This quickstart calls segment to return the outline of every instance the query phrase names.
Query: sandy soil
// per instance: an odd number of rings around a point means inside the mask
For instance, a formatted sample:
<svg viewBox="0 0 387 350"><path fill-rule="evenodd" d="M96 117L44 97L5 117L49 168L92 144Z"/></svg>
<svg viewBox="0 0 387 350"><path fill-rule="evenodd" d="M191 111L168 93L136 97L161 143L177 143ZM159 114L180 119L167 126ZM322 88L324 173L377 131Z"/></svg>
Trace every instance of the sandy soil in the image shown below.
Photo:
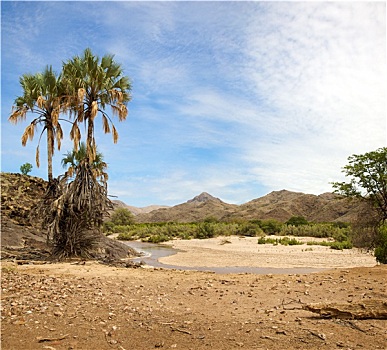
<svg viewBox="0 0 387 350"><path fill-rule="evenodd" d="M102 265L96 262L87 261L67 263L18 265L12 262L2 262L1 288L1 349L93 350L97 349L140 350L160 348L167 349L371 349L387 349L387 320L370 319L366 320L328 319L303 309L303 305L321 302L361 303L365 300L387 300L387 266L359 267L354 268L342 267L309 274L285 274L271 275L241 274L217 274L208 272L186 271L145 268L118 268ZM247 262L253 252L248 249L257 249L260 256L269 249L287 250L274 258L267 255L262 261L273 258L280 266L294 264L293 249L298 247L253 246L249 239L234 238L228 244L218 239L196 242L195 240L174 242L176 246L188 251L164 259L179 259L174 263L207 264L215 263L214 255L224 263L234 264L236 260ZM353 252L353 256L345 252L319 251L313 247L312 256L325 255L323 260L315 259L313 263L320 264L325 260L325 267L344 263L347 258L351 264L364 262L375 266L375 259ZM195 263L186 259L194 251L203 255L195 256ZM248 245L247 252L236 249L237 245ZM304 251L297 250L294 254L305 258ZM207 247L199 248L198 244L203 244ZM336 262L337 256L343 258Z"/></svg>
<svg viewBox="0 0 387 350"><path fill-rule="evenodd" d="M188 240L176 240L165 244L170 245L174 248L181 250L176 254L171 256L160 258L159 261L165 264L192 267L218 267L233 266L256 267L289 268L307 267L316 268L334 268L364 266L373 266L376 264L375 259L372 255L364 251L358 249L342 250L334 250L327 247L315 245L316 246L300 245L289 246L266 244L257 245L257 237L233 237L220 237L203 240L196 239ZM298 237L297 240L304 242L322 240L317 238L303 237Z"/></svg>
<svg viewBox="0 0 387 350"><path fill-rule="evenodd" d="M351 320L325 319L302 309L303 304L325 301L347 302L356 303L371 299L386 299L387 269L383 266L369 268L337 269L321 273L304 275L255 275L251 274L225 275L201 272L145 269L129 269L108 267L87 261L84 265L56 264L15 266L9 263L2 268L2 308L1 341L2 349L103 349L241 349L386 349L387 339L387 320Z"/></svg>

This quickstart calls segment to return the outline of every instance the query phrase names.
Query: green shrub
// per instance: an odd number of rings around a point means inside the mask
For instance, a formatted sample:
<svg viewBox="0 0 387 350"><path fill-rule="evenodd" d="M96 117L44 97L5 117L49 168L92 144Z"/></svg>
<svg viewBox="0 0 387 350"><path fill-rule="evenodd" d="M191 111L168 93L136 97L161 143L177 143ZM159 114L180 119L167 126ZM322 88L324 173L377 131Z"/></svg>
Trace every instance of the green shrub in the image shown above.
<svg viewBox="0 0 387 350"><path fill-rule="evenodd" d="M260 237L258 240L258 244L269 244L278 245L278 241L280 241L276 238L266 237Z"/></svg>
<svg viewBox="0 0 387 350"><path fill-rule="evenodd" d="M103 231L106 235L111 234L115 232L115 224L110 221L108 221L103 223Z"/></svg>
<svg viewBox="0 0 387 350"><path fill-rule="evenodd" d="M339 242L343 242L348 241L348 233L346 231L342 230L334 232L332 236L335 240L335 241Z"/></svg>
<svg viewBox="0 0 387 350"><path fill-rule="evenodd" d="M279 243L282 245L301 245L304 243L302 242L301 242L295 239L295 238L284 237L280 239L279 238Z"/></svg>
<svg viewBox="0 0 387 350"><path fill-rule="evenodd" d="M312 224L296 226L292 225L283 225L281 230L280 235L284 235L308 237L329 238L327 237L339 238L337 239L347 240L350 230L349 228L341 228L329 223L315 223L317 224Z"/></svg>
<svg viewBox="0 0 387 350"><path fill-rule="evenodd" d="M238 227L235 233L239 235L253 237L261 235L263 232L259 225L249 222L247 223L246 223L238 225Z"/></svg>
<svg viewBox="0 0 387 350"><path fill-rule="evenodd" d="M159 243L169 241L171 238L168 236L161 234L159 235L153 235L142 241L144 241L152 243Z"/></svg>
<svg viewBox="0 0 387 350"><path fill-rule="evenodd" d="M285 237L278 239L279 238L264 237L260 237L258 240L258 244L270 244L277 245L279 244L287 246L288 245L301 245L304 243L299 241L294 238Z"/></svg>
<svg viewBox="0 0 387 350"><path fill-rule="evenodd" d="M285 224L295 226L308 225L308 222L304 217L300 216L294 216L289 219L289 220L285 222Z"/></svg>
<svg viewBox="0 0 387 350"><path fill-rule="evenodd" d="M348 249L352 249L352 243L348 241L344 241L342 242L330 242L330 248L333 249L339 250Z"/></svg>
<svg viewBox="0 0 387 350"><path fill-rule="evenodd" d="M268 219L270 220L265 220L261 221L260 225L261 229L265 232L263 233L271 235L277 234L281 231L283 224L278 221L273 219Z"/></svg>
<svg viewBox="0 0 387 350"><path fill-rule="evenodd" d="M328 246L332 249L339 250L348 249L352 249L353 247L352 243L348 241L339 242L335 241L334 242L326 241L316 242L318 241L311 241L307 242L307 245L313 245Z"/></svg>
<svg viewBox="0 0 387 350"><path fill-rule="evenodd" d="M214 237L215 233L214 225L210 223L206 222L202 222L204 223L200 223L197 225L197 229L194 237L200 239L210 238Z"/></svg>
<svg viewBox="0 0 387 350"><path fill-rule="evenodd" d="M127 232L125 233L120 233L117 237L118 240L136 240L137 238L137 236L132 233L134 232Z"/></svg>

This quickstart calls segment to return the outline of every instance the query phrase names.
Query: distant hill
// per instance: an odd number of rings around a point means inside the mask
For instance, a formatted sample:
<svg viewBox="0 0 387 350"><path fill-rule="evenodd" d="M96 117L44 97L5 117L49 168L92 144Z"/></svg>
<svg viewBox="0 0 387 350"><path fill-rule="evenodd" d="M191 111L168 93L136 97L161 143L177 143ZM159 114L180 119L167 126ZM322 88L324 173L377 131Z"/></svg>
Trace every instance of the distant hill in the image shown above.
<svg viewBox="0 0 387 350"><path fill-rule="evenodd" d="M356 215L358 207L357 203L351 201L346 198L330 193L325 193L320 195L306 194L298 192L293 192L285 190L274 191L265 196L253 200L239 206L238 210L229 217L231 218L256 219L275 219L284 222L293 216L303 216L309 221L317 222L352 221Z"/></svg>
<svg viewBox="0 0 387 350"><path fill-rule="evenodd" d="M293 192L285 190L274 191L265 196L250 201L241 205L228 204L216 198L205 192L184 203L172 207L159 209L145 214L139 214L136 218L136 222L166 222L170 221L179 222L186 222L201 221L209 217L213 217L219 220L229 221L240 219L250 220L253 219L274 219L284 222L293 216L304 216L308 221L319 222L330 222L339 221L350 222L355 218L358 208L358 204L343 197L340 197L332 193L325 193L320 195L306 194L298 192Z"/></svg>
<svg viewBox="0 0 387 350"><path fill-rule="evenodd" d="M233 213L237 209L238 205L229 204L222 201L218 198L216 198L205 192L204 192L185 203L177 205L172 207L159 209L146 214L141 214L136 217L136 222L164 222L168 221L183 222L190 222L201 221L210 216L220 220L226 215Z"/></svg>
<svg viewBox="0 0 387 350"><path fill-rule="evenodd" d="M115 208L126 208L135 215L137 215L152 212L150 211L157 210L163 208L169 208L169 206L157 205L152 205L144 207L137 207L128 205L123 202L119 200L114 200L112 201Z"/></svg>

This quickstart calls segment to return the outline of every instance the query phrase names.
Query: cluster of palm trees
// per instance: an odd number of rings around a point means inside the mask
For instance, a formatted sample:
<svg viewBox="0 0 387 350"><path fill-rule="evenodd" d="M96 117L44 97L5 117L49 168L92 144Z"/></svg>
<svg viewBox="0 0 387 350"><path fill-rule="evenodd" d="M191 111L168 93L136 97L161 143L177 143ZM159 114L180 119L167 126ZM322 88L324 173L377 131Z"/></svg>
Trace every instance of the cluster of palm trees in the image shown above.
<svg viewBox="0 0 387 350"><path fill-rule="evenodd" d="M48 173L48 184L46 193L36 211L47 231L47 241L53 244L52 255L60 259L75 256L89 257L96 246L103 217L110 203L107 196L107 182L106 165L97 149L94 133L95 118L101 116L104 133L112 133L114 143L118 142L118 133L105 108L110 107L113 115L118 116L119 121L125 120L128 114L127 105L131 98L131 84L129 78L123 75L123 68L114 61L114 55L106 55L101 58L93 54L90 49L86 49L81 56L76 56L64 63L62 71L58 76L49 65L42 73L24 75L19 79L24 94L16 98L9 120L14 124L26 119L28 113L35 116L22 134L22 143L24 147L28 140L32 140L39 125L43 126L36 151L36 162L39 167L39 146L42 136L46 131L47 141ZM71 123L70 136L75 148L62 161L62 165L70 167L64 176L54 179L52 172L52 161L55 143L59 151L64 134L61 123L65 121ZM86 134L86 142L81 142L80 124L85 124Z"/></svg>
<svg viewBox="0 0 387 350"><path fill-rule="evenodd" d="M72 124L69 136L74 143L74 150L77 151L81 140L80 124L85 123L87 132L86 139L86 159L92 164L97 156L96 144L94 133L95 118L101 114L104 133L112 133L114 144L118 139L118 133L110 117L105 110L110 105L113 114L118 116L119 121L125 120L128 114L127 105L131 98L131 84L129 78L123 75L123 70L120 64L116 63L113 55L106 55L99 59L88 47L81 56L76 56L64 63L62 71L59 75L54 72L51 66L47 66L42 73L30 74L24 74L20 79L20 84L23 90L23 95L16 98L9 120L13 124L26 120L27 113L31 112L35 117L26 128L21 140L24 147L28 140L34 139L35 132L39 126L43 126L36 151L36 163L39 168L39 146L42 135L46 132L47 142L47 152L48 178L49 182L53 180L52 161L55 145L60 150L63 133L61 122L67 121Z"/></svg>

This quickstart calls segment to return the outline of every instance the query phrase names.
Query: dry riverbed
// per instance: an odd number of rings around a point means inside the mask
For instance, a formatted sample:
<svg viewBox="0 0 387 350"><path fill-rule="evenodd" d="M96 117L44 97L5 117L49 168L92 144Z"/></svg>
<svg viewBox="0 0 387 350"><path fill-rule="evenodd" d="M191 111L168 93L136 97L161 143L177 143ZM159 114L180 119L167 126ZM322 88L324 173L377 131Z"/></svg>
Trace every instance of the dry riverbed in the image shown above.
<svg viewBox="0 0 387 350"><path fill-rule="evenodd" d="M323 302L360 303L370 300L387 300L387 266L341 268L310 274L257 275L251 274L218 274L203 272L136 268L114 268L94 262L45 264L39 265L16 265L11 262L2 262L2 280L1 349L48 349L52 350L87 349L204 349L386 349L387 339L387 320L376 320L326 319L302 308L307 304Z"/></svg>

